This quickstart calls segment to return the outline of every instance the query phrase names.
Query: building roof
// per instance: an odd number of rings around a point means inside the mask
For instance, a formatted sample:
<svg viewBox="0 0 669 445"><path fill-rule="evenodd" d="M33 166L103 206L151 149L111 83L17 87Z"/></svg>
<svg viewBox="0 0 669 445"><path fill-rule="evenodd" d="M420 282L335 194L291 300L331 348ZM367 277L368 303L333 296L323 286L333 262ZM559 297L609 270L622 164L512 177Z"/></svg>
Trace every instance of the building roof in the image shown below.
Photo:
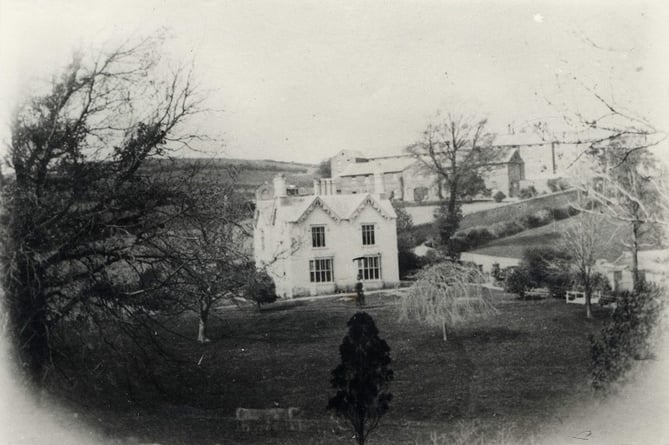
<svg viewBox="0 0 669 445"><path fill-rule="evenodd" d="M338 176L359 176L372 175L377 171L383 174L401 172L414 164L417 160L415 156L411 155L401 155L393 157L370 158L368 162L353 163L347 166ZM497 148L500 153L499 160L493 164L503 164L512 162L515 154L520 151L514 146L501 146Z"/></svg>
<svg viewBox="0 0 669 445"><path fill-rule="evenodd" d="M382 173L392 173L401 172L417 161L411 156L397 156L399 157L385 158L381 158L371 159L367 162L355 163L348 165L338 176L350 176L369 175L374 174L376 170Z"/></svg>
<svg viewBox="0 0 669 445"><path fill-rule="evenodd" d="M370 193L366 194L328 195L291 196L286 198L280 205L276 200L257 201L258 218L266 225L273 225L276 221L297 222L303 221L313 210L319 207L336 220L353 220L368 204L376 209L383 217L391 219L396 218L396 214L389 200L379 198Z"/></svg>

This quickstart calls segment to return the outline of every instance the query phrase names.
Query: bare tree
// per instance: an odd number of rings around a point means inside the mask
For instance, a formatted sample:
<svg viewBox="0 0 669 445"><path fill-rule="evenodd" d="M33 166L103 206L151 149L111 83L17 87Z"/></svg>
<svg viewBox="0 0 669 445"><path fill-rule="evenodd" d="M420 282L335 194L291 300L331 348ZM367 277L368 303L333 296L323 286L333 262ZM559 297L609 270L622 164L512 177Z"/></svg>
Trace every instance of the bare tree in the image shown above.
<svg viewBox="0 0 669 445"><path fill-rule="evenodd" d="M144 326L149 331L150 310L147 292L137 292L143 277L163 260L149 244L163 234L168 223L187 208L188 177L167 172L158 175L149 161L189 144L194 138L183 130L182 123L199 109L200 101L194 92L190 72L180 68L155 72L159 64L159 40L150 38L135 44L125 43L110 51L91 58L76 54L69 65L53 79L48 91L35 95L18 108L13 120L8 159L15 176L6 180L3 189L5 205L4 274L3 279L12 341L19 361L33 381L40 383L52 367L60 343L67 336L62 328L75 322L94 324L100 336L113 324L106 322L113 319L123 321L112 325L139 341L131 327Z"/></svg>
<svg viewBox="0 0 669 445"><path fill-rule="evenodd" d="M579 207L580 211L602 213L609 217L629 224L630 232L627 247L631 253L634 288L639 290L640 276L638 265L638 253L644 233L655 231L658 226L668 226L669 195L665 181L667 170L653 154L652 149L662 145L667 139L667 133L653 124L650 119L616 104L614 100L607 99L597 91L581 83L600 111L587 116L580 112L564 113L564 121L580 130L576 133L582 135L563 141L583 148L569 166L585 158L594 161L593 175L574 184L586 194L591 202L597 202L597 209Z"/></svg>
<svg viewBox="0 0 669 445"><path fill-rule="evenodd" d="M192 310L199 316L197 340L202 343L209 342L207 335L208 321L213 307L224 301L233 302L252 281L256 270L251 258L250 243L250 226L243 221L249 219L252 213L244 197L237 190L237 173L232 169L220 171L213 174L208 169L202 169L197 175L197 186L191 190L188 209L170 222L168 234L151 241L150 246L161 255L169 266L166 272L170 277L168 281L169 291L182 307Z"/></svg>
<svg viewBox="0 0 669 445"><path fill-rule="evenodd" d="M448 196L445 210L446 218L444 226L440 233L442 245L446 245L451 236L456 232L461 217L457 203L459 198L466 193L472 194L471 184L483 184L477 180L481 172L489 168L496 158L495 152L491 147L493 135L486 131L487 122L485 119L448 113L444 116L438 115L436 122L428 124L419 141L410 146L406 150L418 159L425 170L436 175L440 186L444 184L448 192Z"/></svg>
<svg viewBox="0 0 669 445"><path fill-rule="evenodd" d="M496 313L495 309L484 297L484 292L481 285L484 281L482 274L475 268L460 265L456 263L444 262L431 267L421 272L417 280L402 299L399 308L400 320L414 319L429 326L441 328L444 342L448 340L448 327L473 318L486 316Z"/></svg>
<svg viewBox="0 0 669 445"><path fill-rule="evenodd" d="M648 239L652 241L649 246L657 245L660 237L658 227L667 225L666 212L668 205L664 178L666 171L648 149L648 144L639 140L639 137L625 136L608 141L605 146L592 145L590 155L597 161L599 168L594 179L576 184L589 199L590 207L578 206L580 211L592 213L599 213L629 225L629 236L624 245L631 252L633 283L634 289L639 289L640 281L638 253Z"/></svg>
<svg viewBox="0 0 669 445"><path fill-rule="evenodd" d="M594 267L602 248L601 239L597 235L602 222L602 216L583 212L575 217L575 224L569 226L562 235L562 248L568 255L560 261L555 262L552 266L562 271L570 266L574 269L583 288L585 298L586 318L592 318L591 300L595 284L595 274Z"/></svg>

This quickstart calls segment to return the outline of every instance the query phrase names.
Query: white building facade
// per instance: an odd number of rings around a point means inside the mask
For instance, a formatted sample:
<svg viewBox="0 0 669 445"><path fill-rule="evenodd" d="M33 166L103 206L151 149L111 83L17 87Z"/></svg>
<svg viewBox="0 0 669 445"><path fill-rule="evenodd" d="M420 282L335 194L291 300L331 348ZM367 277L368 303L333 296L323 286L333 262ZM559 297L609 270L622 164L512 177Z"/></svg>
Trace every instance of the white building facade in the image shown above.
<svg viewBox="0 0 669 445"><path fill-rule="evenodd" d="M256 195L256 212L254 222L254 252L257 267L266 269L275 282L277 295L284 298L352 291L359 276L366 290L395 287L399 284L396 226L396 215L390 201L385 195L381 178L376 178L374 193L338 194L333 181L329 179L314 181L314 194L306 196L288 196L285 178L280 175L275 177L271 188L267 185L261 186Z"/></svg>

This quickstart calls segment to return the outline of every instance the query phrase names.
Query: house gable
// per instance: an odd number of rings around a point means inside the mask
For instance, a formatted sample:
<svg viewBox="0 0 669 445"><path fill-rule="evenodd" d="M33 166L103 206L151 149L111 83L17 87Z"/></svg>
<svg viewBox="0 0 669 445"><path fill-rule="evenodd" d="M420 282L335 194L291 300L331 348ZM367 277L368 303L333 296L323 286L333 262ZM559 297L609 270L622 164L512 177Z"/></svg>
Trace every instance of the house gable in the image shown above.
<svg viewBox="0 0 669 445"><path fill-rule="evenodd" d="M395 215L390 215L387 211L383 209L380 205L371 195L367 195L367 196L353 211L349 216L348 219L352 221L359 217L365 208L372 208L380 215L385 219L393 219Z"/></svg>
<svg viewBox="0 0 669 445"><path fill-rule="evenodd" d="M342 218L331 208L318 196L313 200L296 220L297 223L301 223L317 208L321 209L328 215L336 222L339 222Z"/></svg>

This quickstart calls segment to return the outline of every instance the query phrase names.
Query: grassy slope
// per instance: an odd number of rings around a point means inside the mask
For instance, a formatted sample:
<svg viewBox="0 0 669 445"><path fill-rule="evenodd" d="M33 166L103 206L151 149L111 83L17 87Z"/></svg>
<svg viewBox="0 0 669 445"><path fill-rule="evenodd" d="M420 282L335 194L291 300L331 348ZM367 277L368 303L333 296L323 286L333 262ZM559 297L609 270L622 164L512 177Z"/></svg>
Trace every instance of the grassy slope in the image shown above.
<svg viewBox="0 0 669 445"><path fill-rule="evenodd" d="M522 258L524 250L531 247L559 246L562 241L562 234L570 227L574 225L578 217L572 217L567 219L558 221L536 228L526 230L517 234L493 241L482 247L471 251L474 253L515 258ZM612 261L619 257L623 251L622 241L628 237L628 228L620 222L608 220L603 220L598 229L598 245L600 249L598 258L604 258Z"/></svg>
<svg viewBox="0 0 669 445"><path fill-rule="evenodd" d="M381 335L391 345L395 378L391 388L394 396L390 413L383 419L381 428L372 435L369 444L427 442L431 431L443 433L462 427L459 422L475 422L477 434L490 429L517 427L522 433L552 421L576 398L586 398L589 372L588 336L600 323L586 321L581 307L555 300L519 301L506 294L495 294L499 315L455 329L450 341L442 342L439 330L397 321L394 297L369 296L367 311L374 316ZM87 416L108 435L168 444L215 443L351 444L350 432L337 429L324 408L333 392L329 386L330 372L339 362L338 347L346 331L346 322L357 309L349 302L329 300L308 303L289 309L255 312L225 311L219 313L211 331L212 343L204 346L182 338L176 338L176 346L191 365L184 365L181 391L185 399L176 405L158 401L152 410L139 410L125 413L92 411ZM240 432L233 417L236 407L268 408L276 403L283 407L295 406L304 408L305 428L300 433L281 428L270 431ZM192 337L196 326L195 319L186 319L176 330Z"/></svg>
<svg viewBox="0 0 669 445"><path fill-rule="evenodd" d="M288 184L303 186L312 186L317 166L309 164L267 160L257 160L222 158L199 158L193 159L185 158L159 162L153 161L148 168L168 170L173 173L187 169L194 165L202 169L200 173L207 177L219 175L227 175L227 169L233 168L238 174L237 185L239 190L250 198L257 187L266 182L270 183L277 174L282 173L286 175Z"/></svg>

